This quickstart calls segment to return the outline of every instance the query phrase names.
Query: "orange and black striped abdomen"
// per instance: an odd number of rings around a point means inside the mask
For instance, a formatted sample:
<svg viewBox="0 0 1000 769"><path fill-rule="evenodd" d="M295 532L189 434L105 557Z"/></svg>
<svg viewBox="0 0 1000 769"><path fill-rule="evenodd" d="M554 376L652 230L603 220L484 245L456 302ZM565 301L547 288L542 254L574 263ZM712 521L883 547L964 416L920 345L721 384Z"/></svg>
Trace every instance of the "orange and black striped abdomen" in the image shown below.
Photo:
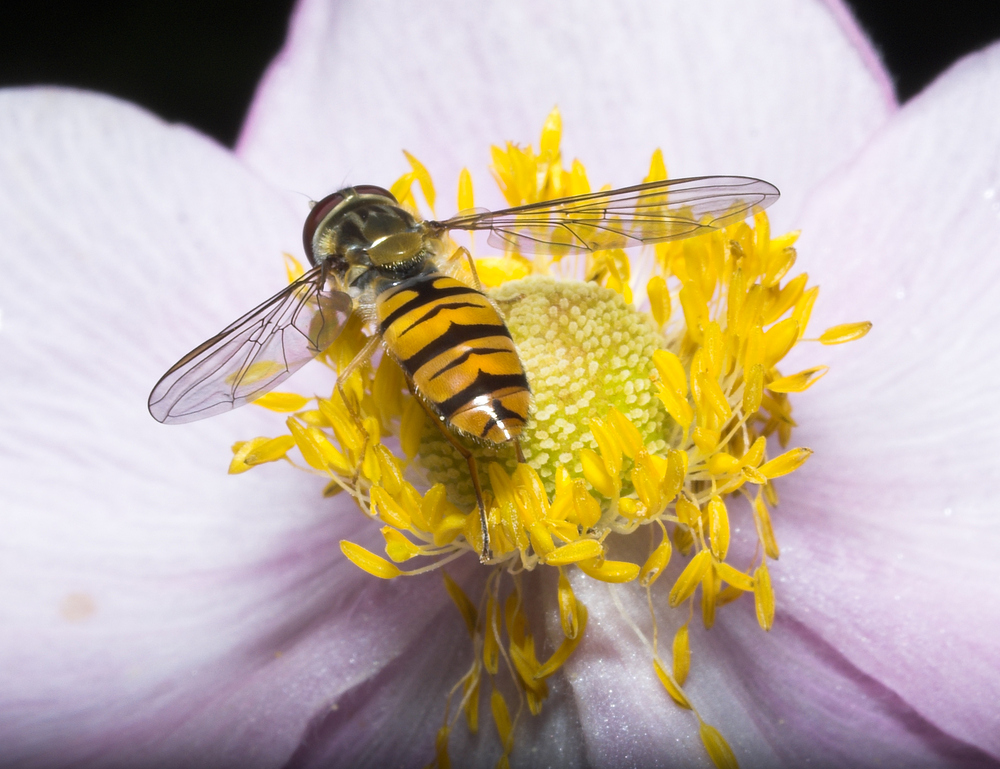
<svg viewBox="0 0 1000 769"><path fill-rule="evenodd" d="M376 299L376 312L380 333L388 351L404 370L425 402L457 430L492 443L504 443L519 436L527 419L531 397L524 371L508 329L494 307L483 294L454 279L437 272L409 278L380 292Z"/></svg>

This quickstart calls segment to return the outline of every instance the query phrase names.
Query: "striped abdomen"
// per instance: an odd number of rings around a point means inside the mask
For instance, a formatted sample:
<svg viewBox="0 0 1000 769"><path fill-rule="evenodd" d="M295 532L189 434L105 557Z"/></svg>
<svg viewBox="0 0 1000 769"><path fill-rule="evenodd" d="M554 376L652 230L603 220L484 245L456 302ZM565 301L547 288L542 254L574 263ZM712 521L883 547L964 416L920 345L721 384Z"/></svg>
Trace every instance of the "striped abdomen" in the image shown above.
<svg viewBox="0 0 1000 769"><path fill-rule="evenodd" d="M507 328L495 309L481 293L452 278L436 273L409 278L378 293L375 304L380 333L388 351L404 370L425 402L457 430L492 443L504 443L519 436L527 419L531 397L524 371Z"/></svg>

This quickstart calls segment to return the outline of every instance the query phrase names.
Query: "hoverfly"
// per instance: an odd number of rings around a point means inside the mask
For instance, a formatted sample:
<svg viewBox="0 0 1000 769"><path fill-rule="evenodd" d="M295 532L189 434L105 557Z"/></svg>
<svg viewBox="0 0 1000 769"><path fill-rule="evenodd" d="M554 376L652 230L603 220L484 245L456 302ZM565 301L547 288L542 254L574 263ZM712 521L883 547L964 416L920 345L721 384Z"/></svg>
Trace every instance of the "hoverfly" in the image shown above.
<svg viewBox="0 0 1000 769"><path fill-rule="evenodd" d="M246 404L272 389L332 344L353 312L375 327L377 332L340 378L368 359L379 345L401 366L411 390L469 465L481 517L484 561L491 559L484 501L474 459L455 435L493 446L512 442L522 462L518 439L528 418L531 399L528 381L507 327L493 303L482 292L470 257L476 289L444 273L439 265L447 258L445 236L449 230L488 231L490 245L530 253L573 254L687 238L734 223L777 200L778 190L766 181L740 176L711 176L653 182L490 212L474 209L444 221L421 220L400 206L390 191L366 184L337 191L314 204L304 223L303 244L312 269L192 351L170 368L153 388L148 403L150 414L162 423L182 423L209 417Z"/></svg>

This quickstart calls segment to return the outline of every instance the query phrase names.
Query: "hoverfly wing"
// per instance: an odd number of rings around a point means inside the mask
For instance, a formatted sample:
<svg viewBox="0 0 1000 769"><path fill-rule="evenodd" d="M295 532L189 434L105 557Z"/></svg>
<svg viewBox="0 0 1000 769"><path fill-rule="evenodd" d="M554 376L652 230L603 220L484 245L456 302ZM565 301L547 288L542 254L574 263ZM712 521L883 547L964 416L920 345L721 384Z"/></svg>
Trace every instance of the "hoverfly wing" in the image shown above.
<svg viewBox="0 0 1000 769"><path fill-rule="evenodd" d="M272 389L328 347L336 338L352 312L352 300L348 294L321 286L324 277L319 267L309 271L275 295L190 352L168 370L152 390L148 403L149 411L154 418L163 423L181 423L199 420L244 405Z"/></svg>
<svg viewBox="0 0 1000 769"><path fill-rule="evenodd" d="M754 178L734 176L707 176L652 182L610 191L591 193L491 212L469 211L439 224L443 229L490 230L488 242L495 247L530 253L552 253L558 255L627 247L686 238L720 228L745 218L754 211L765 208L779 198L779 191L771 184Z"/></svg>

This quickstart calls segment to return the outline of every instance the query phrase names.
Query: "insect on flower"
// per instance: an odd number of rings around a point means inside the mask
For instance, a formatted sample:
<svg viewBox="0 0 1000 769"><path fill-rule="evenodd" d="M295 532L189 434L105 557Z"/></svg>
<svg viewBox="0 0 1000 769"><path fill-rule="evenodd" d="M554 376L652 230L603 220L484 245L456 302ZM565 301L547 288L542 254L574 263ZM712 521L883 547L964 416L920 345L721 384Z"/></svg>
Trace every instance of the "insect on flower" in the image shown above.
<svg viewBox="0 0 1000 769"><path fill-rule="evenodd" d="M392 193L375 186L363 185L340 190L315 203L305 221L302 240L312 268L281 291L184 356L154 385L148 404L151 415L162 423L185 423L215 415L248 403L269 391L327 348L336 338L354 312L378 331L337 379L343 403L352 408L341 383L381 345L403 371L409 387L443 433L468 462L481 518L484 562L491 559L485 505L474 458L461 439L497 446L511 442L523 462L519 439L531 408L531 393L517 350L496 306L482 291L471 255L463 247L450 254L445 235L452 230L489 230L489 244L509 250L558 256L688 238L736 222L777 200L778 190L766 181L740 176L710 176L654 182L490 212L476 208L444 221L421 220L399 205ZM475 289L446 273L447 266L461 258L469 260Z"/></svg>

